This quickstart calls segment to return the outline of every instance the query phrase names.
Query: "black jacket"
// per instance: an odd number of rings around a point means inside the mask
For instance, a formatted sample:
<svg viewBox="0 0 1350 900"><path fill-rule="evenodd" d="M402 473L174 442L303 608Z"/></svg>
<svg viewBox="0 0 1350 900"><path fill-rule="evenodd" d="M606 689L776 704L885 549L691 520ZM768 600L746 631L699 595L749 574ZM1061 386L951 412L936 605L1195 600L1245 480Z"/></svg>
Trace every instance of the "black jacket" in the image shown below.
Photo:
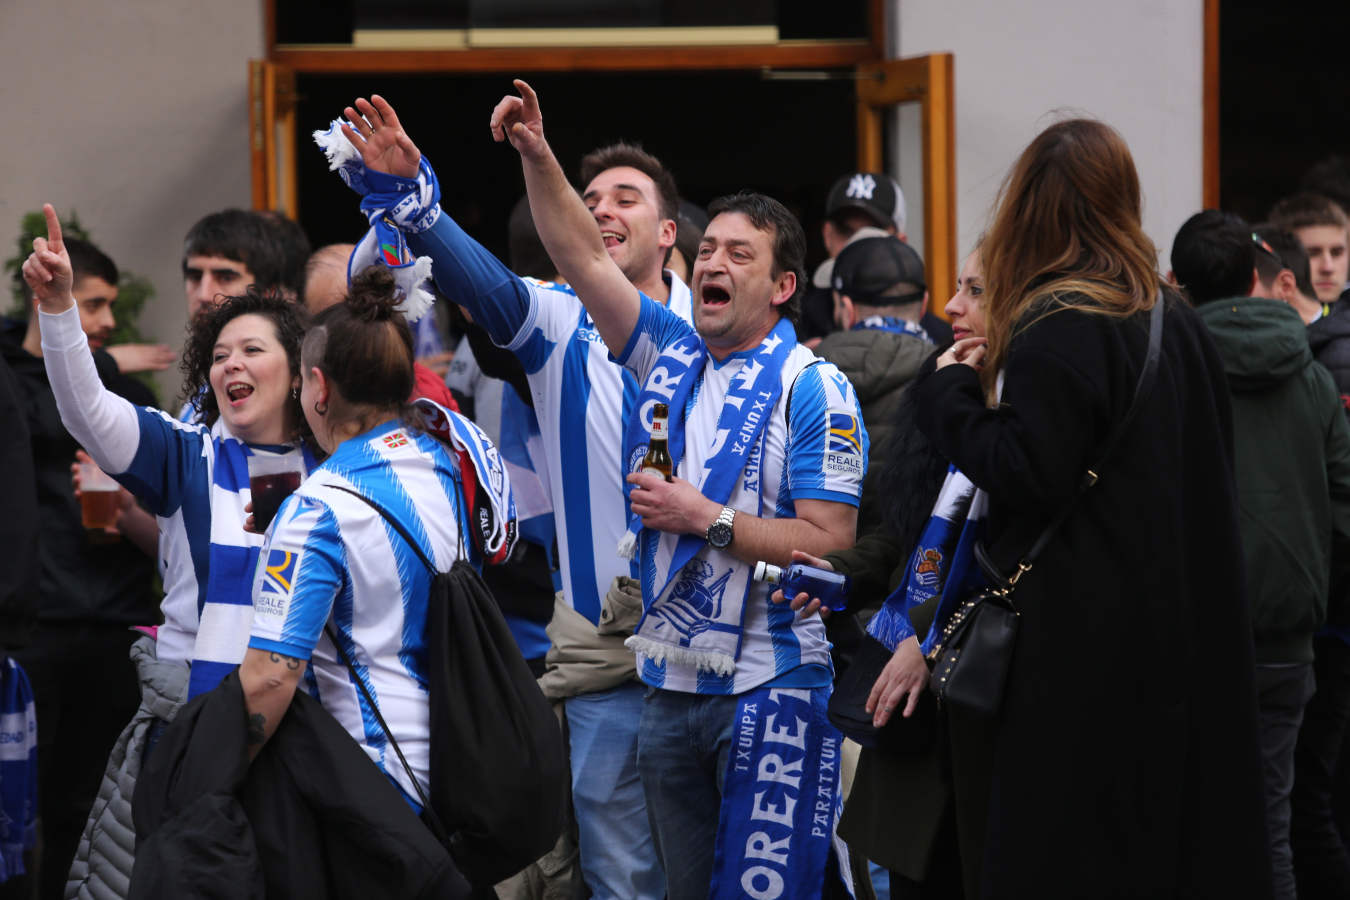
<svg viewBox="0 0 1350 900"><path fill-rule="evenodd" d="M1270 897L1272 890L1257 733L1252 640L1235 503L1231 410L1221 360L1205 328L1190 308L1170 299L1156 384L1113 455L1015 591L1020 623L1000 717L994 722L974 722L950 708L949 731L962 862L980 883L969 895L985 897ZM1148 339L1148 314L1125 319L1060 310L1033 321L1010 344L999 407L988 408L976 371L958 364L941 369L916 390L920 425L940 452L989 495L987 538L993 557L1008 572L1056 512L1073 496L1093 455L1131 403Z"/></svg>
<svg viewBox="0 0 1350 900"><path fill-rule="evenodd" d="M331 715L303 690L298 691L282 723L251 765L247 762L245 704L236 669L214 690L186 704L163 734L141 772L133 802L137 850L129 898L235 897L336 898L468 898L471 891L446 852L396 789Z"/></svg>
<svg viewBox="0 0 1350 900"><path fill-rule="evenodd" d="M36 483L31 449L19 382L4 359L0 358L0 441L0 546L4 547L8 561L0 570L0 659L5 649L16 649L28 643L37 609L39 576Z"/></svg>
<svg viewBox="0 0 1350 900"><path fill-rule="evenodd" d="M1342 300L1332 306L1331 313L1315 321L1307 327L1307 336L1314 358L1331 372L1344 408L1350 416L1350 302Z"/></svg>
<svg viewBox="0 0 1350 900"><path fill-rule="evenodd" d="M40 573L38 620L45 622L92 622L123 625L150 624L159 620L153 590L154 561L124 539L104 544L92 539L82 526L79 502L74 498L70 468L79 445L63 426L42 358L31 355L21 347L26 323L10 320L0 330L0 354L15 373L28 430L37 491ZM134 402L143 400L117 370L115 362L105 353L96 353L95 360L103 384ZM149 389L134 383L144 393Z"/></svg>

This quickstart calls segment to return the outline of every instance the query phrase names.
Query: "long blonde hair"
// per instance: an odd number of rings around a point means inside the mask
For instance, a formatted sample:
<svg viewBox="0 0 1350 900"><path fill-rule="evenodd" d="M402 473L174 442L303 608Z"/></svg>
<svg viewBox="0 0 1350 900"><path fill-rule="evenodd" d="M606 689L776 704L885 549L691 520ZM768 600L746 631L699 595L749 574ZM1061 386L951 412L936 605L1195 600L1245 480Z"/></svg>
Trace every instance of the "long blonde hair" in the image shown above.
<svg viewBox="0 0 1350 900"><path fill-rule="evenodd" d="M1086 119L1066 119L1047 128L1024 150L1002 185L991 224L982 243L988 346L982 377L991 396L995 379L1006 361L1008 347L1017 332L1055 312L1070 309L1122 318L1152 307L1159 287L1155 247L1142 230L1140 182L1129 150L1120 134L1104 123Z"/></svg>

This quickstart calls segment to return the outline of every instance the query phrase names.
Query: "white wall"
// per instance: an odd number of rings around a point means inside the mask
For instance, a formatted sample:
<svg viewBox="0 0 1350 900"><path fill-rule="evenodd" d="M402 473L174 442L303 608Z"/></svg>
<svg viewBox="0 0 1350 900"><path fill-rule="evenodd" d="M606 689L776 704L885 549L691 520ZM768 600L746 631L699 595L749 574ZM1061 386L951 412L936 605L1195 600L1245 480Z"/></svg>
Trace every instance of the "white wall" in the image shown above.
<svg viewBox="0 0 1350 900"><path fill-rule="evenodd" d="M1144 229L1159 247L1164 265L1175 230L1202 205L1203 63L1203 0L891 0L891 54L902 57L949 51L954 53L959 255L965 253L985 226L999 184L1021 149L1062 110L1089 115L1111 124L1122 133L1132 150L1144 192ZM912 237L922 237L920 192L911 190L919 175L917 110L902 111L895 172L906 192L912 223L908 229Z"/></svg>
<svg viewBox="0 0 1350 900"><path fill-rule="evenodd" d="M60 213L73 207L97 243L122 267L151 278L158 293L139 320L144 332L180 347L186 314L180 270L182 238L193 222L213 209L250 205L247 86L247 60L263 55L262 4L256 0L118 0L109 3L86 0L0 1L0 107L6 115L0 171L0 257L12 254L21 214L51 201ZM171 396L179 380L175 371L162 382ZM0 308L9 309L7 289L0 296Z"/></svg>

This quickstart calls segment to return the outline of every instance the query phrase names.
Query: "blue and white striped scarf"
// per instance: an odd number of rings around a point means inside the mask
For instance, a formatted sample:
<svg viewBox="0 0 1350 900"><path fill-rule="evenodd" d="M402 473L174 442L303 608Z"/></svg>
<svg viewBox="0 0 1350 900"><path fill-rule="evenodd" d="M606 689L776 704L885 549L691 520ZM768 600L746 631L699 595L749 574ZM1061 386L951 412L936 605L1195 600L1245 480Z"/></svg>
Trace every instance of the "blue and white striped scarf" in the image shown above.
<svg viewBox="0 0 1350 900"><path fill-rule="evenodd" d="M988 504L987 495L952 465L940 491L931 516L914 549L901 582L868 624L867 632L893 652L898 644L916 633L909 617L911 611L940 593L943 597L921 649L926 655L935 645L941 633L940 622L946 622L959 599L986 583L974 560L973 549L983 531L983 518ZM965 515L958 517L964 507Z"/></svg>
<svg viewBox="0 0 1350 900"><path fill-rule="evenodd" d="M264 536L243 532L244 507L251 499L247 466L249 457L256 454L294 457L295 466L307 475L318 465L308 447L280 446L250 446L227 434L219 420L207 439L216 443L210 488L211 541L208 548L206 593L200 606L189 680L189 700L214 688L244 658L252 623L252 589Z"/></svg>
<svg viewBox="0 0 1350 900"><path fill-rule="evenodd" d="M891 316L871 315L855 323L851 330L878 330L896 334L905 334L919 338L928 343L933 343L932 339L920 324L898 317Z"/></svg>
<svg viewBox="0 0 1350 900"><path fill-rule="evenodd" d="M846 848L836 833L835 824L843 803L840 788L843 737L826 716L830 688L781 688L765 685L742 694L738 702L718 824L709 900L741 900L746 897L823 897L831 851L838 858L837 874L850 897L854 896Z"/></svg>
<svg viewBox="0 0 1350 900"><path fill-rule="evenodd" d="M400 307L410 324L419 321L434 303L434 295L424 287L431 274L430 257L414 258L408 249L405 233L421 233L433 225L441 213L439 184L427 158L422 156L416 179L407 179L366 169L358 151L340 130L344 120L335 119L327 130L313 132L314 139L329 161L331 171L337 171L345 183L362 197L361 208L372 227L353 252L348 267L348 278L372 265L383 264L393 272L397 291L404 299Z"/></svg>
<svg viewBox="0 0 1350 900"><path fill-rule="evenodd" d="M665 533L642 528L640 518L634 517L629 526L639 552L644 615L627 646L659 663L667 659L721 675L732 675L739 654L746 597L750 586L751 567L725 552L710 548L702 535ZM753 495L744 488L742 476L748 461L761 452L767 424L782 391L782 369L797 342L792 324L782 318L732 381L719 415L713 447L700 473L686 473L705 496L718 503L760 514L760 480L755 478ZM651 408L660 401L669 407L669 452L677 467L684 455L686 406L707 358L707 347L695 333L668 346L651 368L625 431L624 459L640 464L648 441ZM674 590L662 596L673 581Z"/></svg>
<svg viewBox="0 0 1350 900"><path fill-rule="evenodd" d="M23 853L35 845L37 809L37 725L34 700L26 674L11 657L0 660L0 883L24 874Z"/></svg>
<svg viewBox="0 0 1350 900"><path fill-rule="evenodd" d="M423 429L449 446L460 466L460 482L470 521L461 524L461 531L467 530L477 561L491 565L502 564L510 555L518 537L517 513L513 493L504 462L498 450L483 431L467 417L446 409L428 399L419 399L413 405Z"/></svg>

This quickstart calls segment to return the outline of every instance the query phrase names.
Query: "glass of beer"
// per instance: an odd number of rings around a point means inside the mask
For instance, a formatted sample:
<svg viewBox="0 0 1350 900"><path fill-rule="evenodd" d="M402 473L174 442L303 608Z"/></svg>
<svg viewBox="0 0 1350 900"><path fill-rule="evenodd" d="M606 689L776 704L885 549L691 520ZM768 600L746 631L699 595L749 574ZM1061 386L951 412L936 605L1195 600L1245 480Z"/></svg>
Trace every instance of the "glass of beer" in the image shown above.
<svg viewBox="0 0 1350 900"><path fill-rule="evenodd" d="M92 462L79 462L81 516L83 527L88 530L101 532L116 525L120 485Z"/></svg>
<svg viewBox="0 0 1350 900"><path fill-rule="evenodd" d="M260 533L265 532L278 510L283 500L298 488L304 478L299 457L293 454L279 455L264 453L254 450L248 458L248 469L255 530Z"/></svg>

